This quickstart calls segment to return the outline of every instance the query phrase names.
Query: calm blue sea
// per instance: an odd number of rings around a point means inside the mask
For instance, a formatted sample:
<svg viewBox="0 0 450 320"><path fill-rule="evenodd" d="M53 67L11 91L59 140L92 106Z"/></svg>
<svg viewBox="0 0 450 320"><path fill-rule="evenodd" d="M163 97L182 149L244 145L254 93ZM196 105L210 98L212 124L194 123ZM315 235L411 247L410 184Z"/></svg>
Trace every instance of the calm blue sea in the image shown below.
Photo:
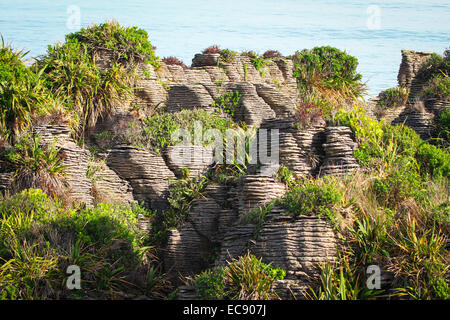
<svg viewBox="0 0 450 320"><path fill-rule="evenodd" d="M147 30L159 56L176 56L189 65L195 53L213 44L239 51L254 50L261 53L269 49L276 49L286 56L302 49L322 45L330 45L345 50L359 59L359 69L368 85L371 94L375 95L380 91L396 85L396 78L401 58L400 49L431 51L442 53L450 44L450 4L449 0L406 1L390 0L369 2L349 0L334 1L324 0L305 1L295 0L196 0L183 1L167 0L95 0L72 0L68 1L46 0L0 0L0 33L15 46L30 51L30 58L45 53L47 45L64 39L64 35L92 23L99 23L113 18L125 25L135 25Z"/></svg>

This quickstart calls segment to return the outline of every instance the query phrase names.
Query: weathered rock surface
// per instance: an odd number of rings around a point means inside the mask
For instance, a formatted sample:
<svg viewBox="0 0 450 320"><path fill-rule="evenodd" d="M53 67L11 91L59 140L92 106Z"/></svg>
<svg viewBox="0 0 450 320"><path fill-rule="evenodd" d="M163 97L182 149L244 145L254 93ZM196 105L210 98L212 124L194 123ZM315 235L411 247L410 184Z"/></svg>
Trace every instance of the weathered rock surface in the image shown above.
<svg viewBox="0 0 450 320"><path fill-rule="evenodd" d="M252 175L247 175L242 178L241 184L238 190L239 211L240 217L247 215L254 209L260 208L274 199L282 197L286 192L286 186L275 178L270 176Z"/></svg>
<svg viewBox="0 0 450 320"><path fill-rule="evenodd" d="M107 203L126 204L130 204L135 202L133 195L133 190L130 184L126 181L122 179L112 170L105 164L102 168L94 173L93 178L93 194L96 203Z"/></svg>
<svg viewBox="0 0 450 320"><path fill-rule="evenodd" d="M167 198L170 179L176 177L171 170L167 167L163 158L159 155L153 152L146 151L127 145L116 145L109 153L107 157L107 165L119 175L123 179L129 182L133 189L134 198L139 202L143 201L147 207L160 211L165 209L168 205Z"/></svg>
<svg viewBox="0 0 450 320"><path fill-rule="evenodd" d="M0 173L0 197L3 196L7 196L10 194L12 186L12 182L13 174L12 172L8 172L4 173Z"/></svg>
<svg viewBox="0 0 450 320"><path fill-rule="evenodd" d="M424 62L432 56L432 52L419 52L411 50L402 50L402 60L397 78L399 86L401 87L410 89L410 102L414 101L413 100L422 89L425 83L419 76L418 78L419 71Z"/></svg>
<svg viewBox="0 0 450 320"><path fill-rule="evenodd" d="M280 164L285 166L298 176L312 175L316 174L324 155L322 145L325 140L325 127L321 125L316 126L306 129L301 129L297 128L293 117L287 118L279 118L269 119L263 122L261 128L273 130L274 129L279 129L279 142Z"/></svg>

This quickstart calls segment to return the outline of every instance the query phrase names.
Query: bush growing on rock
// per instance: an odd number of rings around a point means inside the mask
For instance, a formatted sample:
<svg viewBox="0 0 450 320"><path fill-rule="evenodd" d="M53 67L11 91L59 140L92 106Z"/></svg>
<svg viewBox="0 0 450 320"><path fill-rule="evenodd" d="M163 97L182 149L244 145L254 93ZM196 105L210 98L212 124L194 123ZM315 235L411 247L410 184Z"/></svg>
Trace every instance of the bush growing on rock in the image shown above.
<svg viewBox="0 0 450 320"><path fill-rule="evenodd" d="M3 38L0 48L0 136L5 140L12 140L24 130L30 128L33 120L38 117L49 113L52 109L56 109L52 96L45 86L42 77L41 73L34 73L26 66L22 60L27 55L22 51L16 51L6 44Z"/></svg>
<svg viewBox="0 0 450 320"><path fill-rule="evenodd" d="M313 102L321 109L326 117L329 118L332 110L337 110L349 104L352 105L357 98L361 97L365 90L365 85L361 82L362 76L356 71L358 64L357 59L336 48L325 46L323 47L316 47L310 50L306 49L296 52L292 57L294 64L294 76L297 80L297 83L304 102Z"/></svg>
<svg viewBox="0 0 450 320"><path fill-rule="evenodd" d="M35 136L28 133L20 136L20 137L13 147L9 148L5 151L7 160L10 164L13 170L15 170L13 178L13 190L17 192L24 189L35 188L42 189L49 195L56 197L63 197L67 187L67 183L65 179L65 167L63 164L63 158L59 149L55 148L54 144L47 146L41 144L41 139L39 135Z"/></svg>
<svg viewBox="0 0 450 320"><path fill-rule="evenodd" d="M177 130L183 128L192 134L192 140L193 142L194 125L197 121L202 123L203 130L202 134L207 130L213 128L218 129L224 133L226 129L236 126L232 120L222 118L217 114L209 114L206 110L197 109L195 110L183 110L177 113L158 113L148 118L142 120L142 122L136 122L132 123L130 129L127 134L126 140L135 145L145 146L148 148L157 152L161 152L167 146L175 145L180 141L172 141L172 134Z"/></svg>
<svg viewBox="0 0 450 320"><path fill-rule="evenodd" d="M379 95L379 99L377 103L377 107L380 112L387 109L392 108L398 107L403 105L408 101L409 90L405 88L398 87L396 88L391 88L381 92Z"/></svg>

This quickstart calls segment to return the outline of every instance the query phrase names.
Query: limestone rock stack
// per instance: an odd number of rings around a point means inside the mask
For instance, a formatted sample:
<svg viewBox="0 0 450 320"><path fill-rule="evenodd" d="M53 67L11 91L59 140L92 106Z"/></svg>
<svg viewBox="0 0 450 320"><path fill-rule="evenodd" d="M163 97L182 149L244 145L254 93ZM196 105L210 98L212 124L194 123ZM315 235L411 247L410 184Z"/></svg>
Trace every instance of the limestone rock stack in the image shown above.
<svg viewBox="0 0 450 320"><path fill-rule="evenodd" d="M189 169L190 175L192 177L196 177L197 179L206 174L213 162L213 148L194 145L177 145L175 146L169 146L165 151L165 157L168 168L178 176L181 176L183 167Z"/></svg>
<svg viewBox="0 0 450 320"><path fill-rule="evenodd" d="M282 197L286 192L286 186L282 183L278 182L276 178L270 176L252 175L246 175L241 182L238 195L239 203L239 213L241 217L247 215L254 209L260 208L274 199Z"/></svg>
<svg viewBox="0 0 450 320"><path fill-rule="evenodd" d="M341 175L350 173L359 167L357 162L353 155L353 151L357 149L357 144L352 137L352 132L349 127L341 126L329 127L325 128L326 142L322 145L325 152L325 160L323 164L320 168L321 175Z"/></svg>

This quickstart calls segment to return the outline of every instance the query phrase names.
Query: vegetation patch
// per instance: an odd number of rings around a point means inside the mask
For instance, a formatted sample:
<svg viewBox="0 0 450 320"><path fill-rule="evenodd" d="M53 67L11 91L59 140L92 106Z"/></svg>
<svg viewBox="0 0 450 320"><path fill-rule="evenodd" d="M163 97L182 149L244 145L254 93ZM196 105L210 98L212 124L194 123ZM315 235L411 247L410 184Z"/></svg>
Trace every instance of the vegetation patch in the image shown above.
<svg viewBox="0 0 450 320"><path fill-rule="evenodd" d="M356 71L358 64L357 59L336 48L325 46L323 47L316 47L310 50L297 51L292 57L294 64L294 76L297 80L298 86L304 102L310 102L315 104L323 113L325 117L329 118L333 110L337 110L349 104L353 104L356 99L360 98L365 91L365 85L361 82L362 76Z"/></svg>
<svg viewBox="0 0 450 320"><path fill-rule="evenodd" d="M65 177L65 171L66 167L63 164L64 156L60 149L55 148L55 140L52 145L47 146L41 143L41 139L39 135L34 136L29 133L20 136L14 146L6 148L4 155L5 160L9 163L10 169L14 170L13 183L13 191L17 192L24 189L35 188L44 190L48 195L62 197L67 191L67 183Z"/></svg>
<svg viewBox="0 0 450 320"><path fill-rule="evenodd" d="M271 266L264 263L248 252L246 255L236 259L232 258L227 262L227 266L206 270L189 281L196 289L198 293L198 299L219 300L266 300L278 297L272 289L272 285L274 281L281 280L286 276L286 272L282 269Z"/></svg>
<svg viewBox="0 0 450 320"><path fill-rule="evenodd" d="M137 206L99 205L91 209L82 208L66 209L60 201L50 199L40 189L29 189L4 200L0 204L0 299L35 299L120 298L125 294L160 297L168 284L157 275L159 268L152 252L153 248L146 246L146 237L137 226L137 216L146 210ZM66 285L67 277L66 270L69 265L79 265L82 275L81 290L67 290ZM130 275L137 272L143 275L140 283Z"/></svg>

